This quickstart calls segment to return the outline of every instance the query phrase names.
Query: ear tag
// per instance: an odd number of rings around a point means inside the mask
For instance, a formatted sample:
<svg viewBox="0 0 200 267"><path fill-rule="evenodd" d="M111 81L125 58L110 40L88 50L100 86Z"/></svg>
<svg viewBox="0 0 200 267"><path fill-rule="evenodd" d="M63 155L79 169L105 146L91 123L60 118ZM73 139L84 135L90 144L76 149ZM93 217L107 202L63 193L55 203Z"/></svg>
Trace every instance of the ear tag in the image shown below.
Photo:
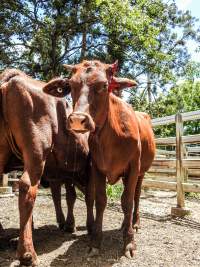
<svg viewBox="0 0 200 267"><path fill-rule="evenodd" d="M117 87L117 84L113 78L114 77L111 77L108 88L108 92L110 93L114 90L117 89L118 85Z"/></svg>

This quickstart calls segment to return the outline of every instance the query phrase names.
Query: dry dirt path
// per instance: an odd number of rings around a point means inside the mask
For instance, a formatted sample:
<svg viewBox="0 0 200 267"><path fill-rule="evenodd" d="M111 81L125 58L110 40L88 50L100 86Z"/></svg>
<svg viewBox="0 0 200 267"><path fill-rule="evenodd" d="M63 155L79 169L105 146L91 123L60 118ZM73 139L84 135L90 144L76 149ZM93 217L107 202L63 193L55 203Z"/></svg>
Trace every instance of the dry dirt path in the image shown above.
<svg viewBox="0 0 200 267"><path fill-rule="evenodd" d="M34 239L35 247L40 259L40 267L61 267L65 266L72 267L93 267L97 266L102 267L139 266L143 267L148 266L162 266L193 267L200 266L200 201L194 200L187 200L186 205L192 210L192 214L184 219L171 219L170 214L170 207L176 204L176 200L173 193L165 192L156 192L154 196L142 197L141 204L141 212L142 216L141 221L142 229L135 236L137 246L137 250L133 260L129 260L121 256L122 242L122 234L119 229L123 218L119 203L112 205L106 210L104 220L104 237L101 254L98 258L92 259L87 259L88 241L85 228L86 210L84 202L77 200L75 210L77 230L75 234L67 234L59 231L56 225L54 210L51 198L49 195L38 196L34 212ZM5 235L3 239L0 235L0 267L16 266L15 255L15 251L11 246L9 240L17 236L18 230L18 216L17 197L11 198L0 198L0 220L5 230ZM62 204L66 211L66 205L63 197Z"/></svg>

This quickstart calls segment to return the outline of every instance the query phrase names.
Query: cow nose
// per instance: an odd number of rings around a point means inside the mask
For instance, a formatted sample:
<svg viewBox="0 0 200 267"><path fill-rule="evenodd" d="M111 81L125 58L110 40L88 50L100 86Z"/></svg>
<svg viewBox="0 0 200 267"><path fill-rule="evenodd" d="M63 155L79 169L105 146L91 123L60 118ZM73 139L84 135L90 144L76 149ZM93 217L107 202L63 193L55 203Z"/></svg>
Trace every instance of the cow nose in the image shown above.
<svg viewBox="0 0 200 267"><path fill-rule="evenodd" d="M70 129L78 132L89 131L91 127L90 126L90 120L88 115L83 113L75 112L71 114L68 119L69 125L69 127Z"/></svg>
<svg viewBox="0 0 200 267"><path fill-rule="evenodd" d="M84 119L80 120L80 123L83 124L86 122L86 118L82 118Z"/></svg>
<svg viewBox="0 0 200 267"><path fill-rule="evenodd" d="M69 120L70 124L84 124L86 121L86 117L82 116L83 115L80 116L72 114L72 115L69 116Z"/></svg>

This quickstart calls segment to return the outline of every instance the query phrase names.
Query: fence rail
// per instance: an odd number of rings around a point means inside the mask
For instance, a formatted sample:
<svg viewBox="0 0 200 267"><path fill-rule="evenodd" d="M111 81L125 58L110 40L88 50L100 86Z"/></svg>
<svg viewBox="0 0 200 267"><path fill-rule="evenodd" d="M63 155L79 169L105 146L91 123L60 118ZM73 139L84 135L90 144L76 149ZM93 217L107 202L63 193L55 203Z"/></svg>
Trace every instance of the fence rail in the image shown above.
<svg viewBox="0 0 200 267"><path fill-rule="evenodd" d="M182 136L183 142L186 144L200 143L200 134L198 134L194 135ZM157 138L156 140L156 144L163 145L176 145L176 137L168 137L166 138Z"/></svg>
<svg viewBox="0 0 200 267"><path fill-rule="evenodd" d="M179 113L175 115L158 118L152 120L153 127L156 127L170 124L175 123L176 127L176 137L156 138L156 144L160 147L156 150L157 154L151 168L145 178L143 183L143 187L147 187L177 191L177 207L172 209L173 215L183 215L187 214L187 209L185 209L185 192L196 192L200 193L200 185L198 177L200 181L200 134L183 136L183 123L189 121L200 120L200 110L184 113ZM169 151L160 148L164 146L172 146L175 150ZM193 147L189 147L189 145L193 145ZM194 143L196 145L194 148Z"/></svg>
<svg viewBox="0 0 200 267"><path fill-rule="evenodd" d="M170 115L172 116L168 116L152 119L152 123L153 127L165 125L171 124L176 122L176 115ZM200 110L196 110L198 111L187 112L185 113L181 113L182 119L183 122L190 121L192 121L200 119Z"/></svg>

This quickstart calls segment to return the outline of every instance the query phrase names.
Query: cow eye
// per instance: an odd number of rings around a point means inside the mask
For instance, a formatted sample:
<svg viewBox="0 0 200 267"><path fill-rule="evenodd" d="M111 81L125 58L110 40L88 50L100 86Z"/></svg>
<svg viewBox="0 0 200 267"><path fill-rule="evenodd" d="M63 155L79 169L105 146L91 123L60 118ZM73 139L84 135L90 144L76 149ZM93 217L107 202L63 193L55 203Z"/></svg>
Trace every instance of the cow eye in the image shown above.
<svg viewBox="0 0 200 267"><path fill-rule="evenodd" d="M108 85L106 82L104 85L103 83L103 90L105 90L106 92Z"/></svg>
<svg viewBox="0 0 200 267"><path fill-rule="evenodd" d="M57 92L60 93L64 92L63 91L63 89L61 88L57 88Z"/></svg>
<svg viewBox="0 0 200 267"><path fill-rule="evenodd" d="M108 87L108 84L106 83L102 83L104 84L100 84L98 87L98 90L97 90L99 93L104 92L106 92Z"/></svg>

